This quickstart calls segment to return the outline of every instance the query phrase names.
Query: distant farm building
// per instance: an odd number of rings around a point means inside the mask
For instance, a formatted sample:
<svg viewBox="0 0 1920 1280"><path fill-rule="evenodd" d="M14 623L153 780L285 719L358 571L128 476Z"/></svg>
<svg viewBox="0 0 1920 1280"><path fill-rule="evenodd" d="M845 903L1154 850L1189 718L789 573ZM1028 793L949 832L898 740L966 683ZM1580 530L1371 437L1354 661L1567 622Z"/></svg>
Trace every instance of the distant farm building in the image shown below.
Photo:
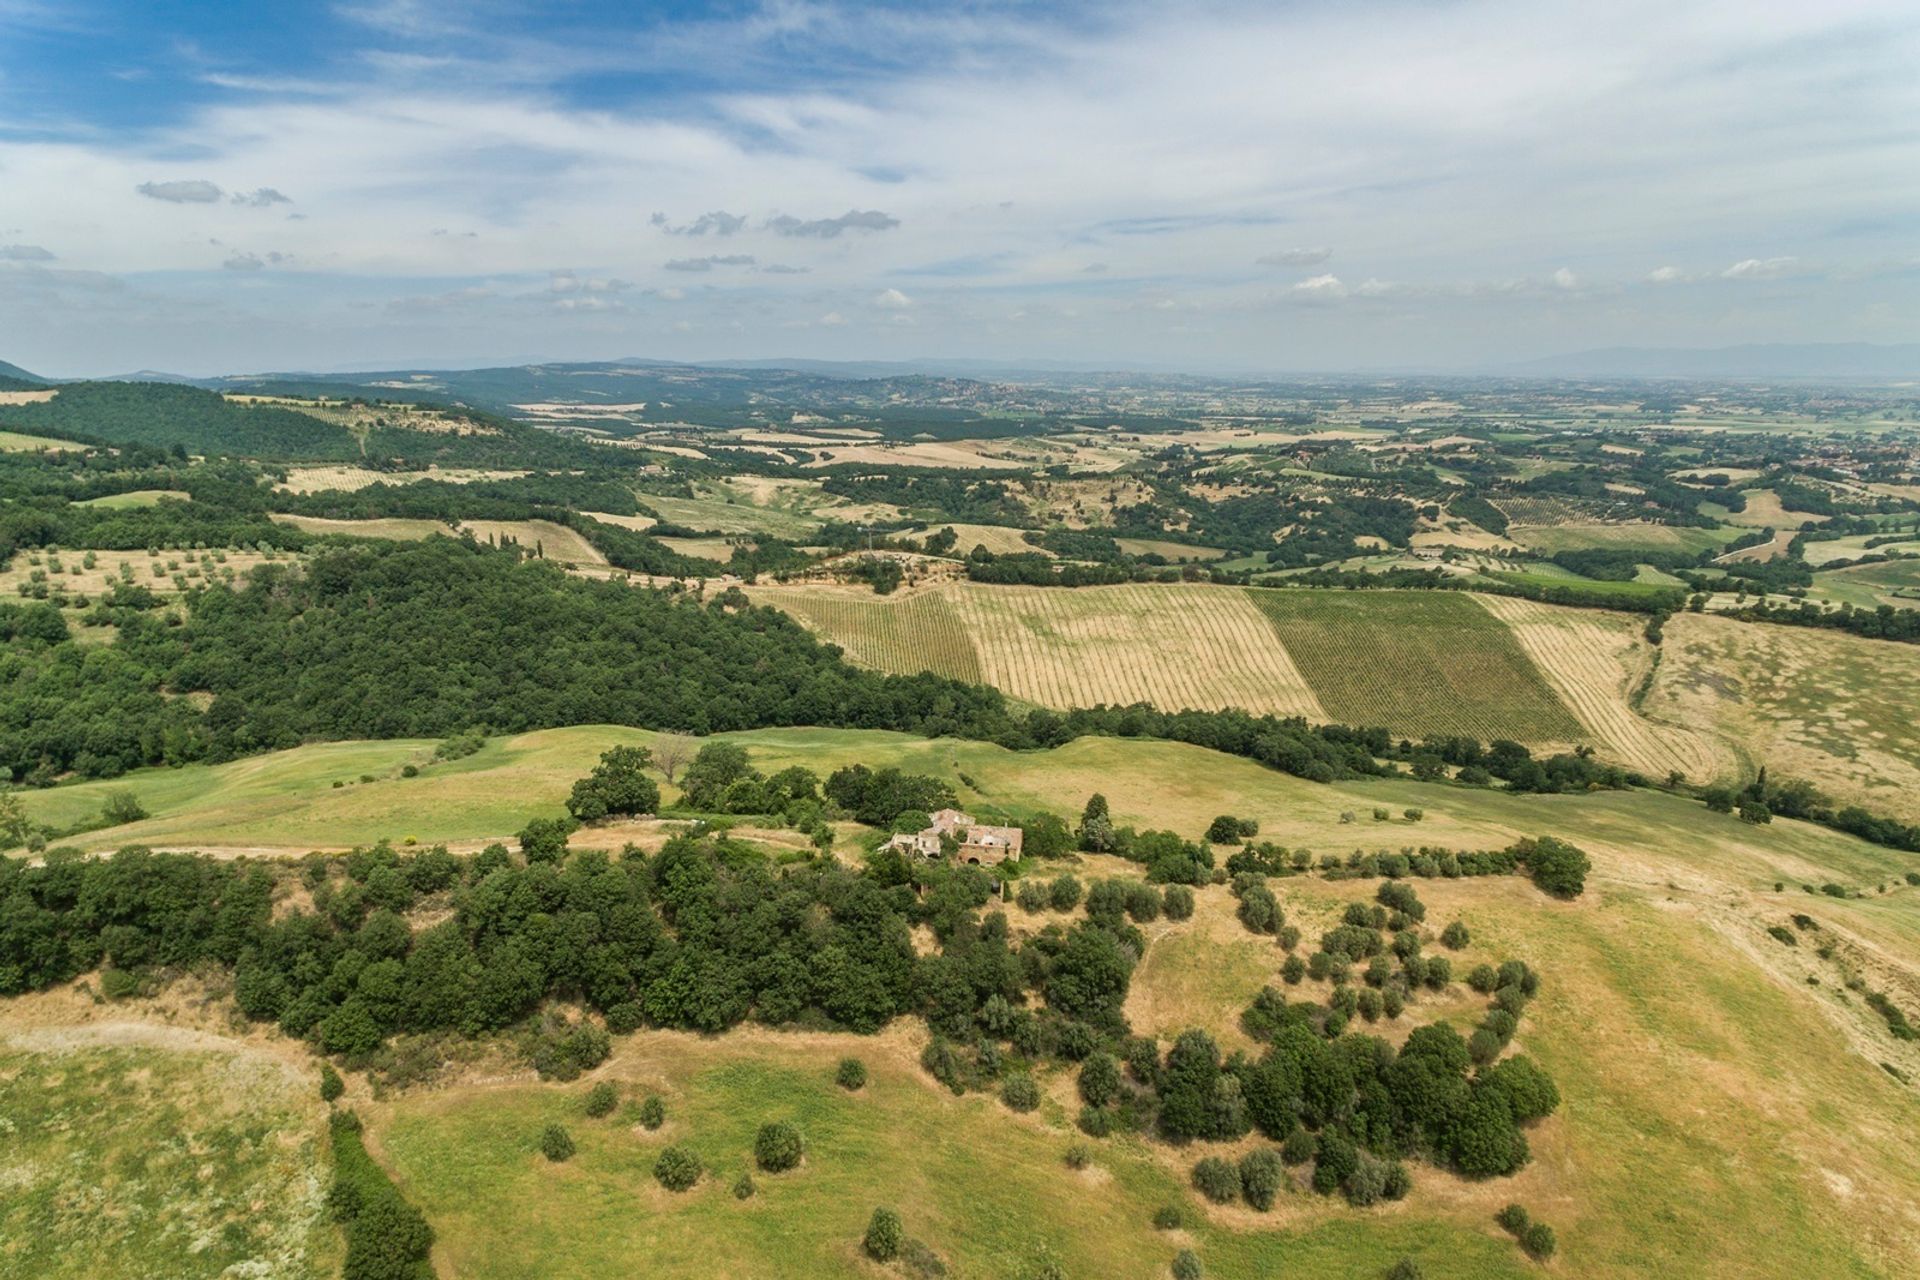
<svg viewBox="0 0 1920 1280"><path fill-rule="evenodd" d="M953 857L959 862L980 865L993 865L1009 860L1018 860L1021 855L1023 832L1021 828L978 824L970 815L955 809L942 809L931 814L932 824L918 833L895 835L886 845L928 859L942 858L946 839L951 838L957 846Z"/></svg>

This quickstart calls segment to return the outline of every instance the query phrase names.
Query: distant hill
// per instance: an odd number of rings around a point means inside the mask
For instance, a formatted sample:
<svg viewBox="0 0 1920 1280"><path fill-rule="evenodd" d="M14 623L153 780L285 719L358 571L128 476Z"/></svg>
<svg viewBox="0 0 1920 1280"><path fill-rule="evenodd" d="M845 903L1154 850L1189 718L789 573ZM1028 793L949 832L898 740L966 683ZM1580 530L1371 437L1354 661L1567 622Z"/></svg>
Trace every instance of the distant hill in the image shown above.
<svg viewBox="0 0 1920 1280"><path fill-rule="evenodd" d="M19 390L48 385L48 380L10 363L0 360L0 390Z"/></svg>
<svg viewBox="0 0 1920 1280"><path fill-rule="evenodd" d="M1811 344L1752 344L1719 348L1666 348L1620 347L1584 351L1506 366L1506 371L1548 377L1728 378L1737 379L1864 379L1879 380L1920 378L1920 344L1815 343Z"/></svg>

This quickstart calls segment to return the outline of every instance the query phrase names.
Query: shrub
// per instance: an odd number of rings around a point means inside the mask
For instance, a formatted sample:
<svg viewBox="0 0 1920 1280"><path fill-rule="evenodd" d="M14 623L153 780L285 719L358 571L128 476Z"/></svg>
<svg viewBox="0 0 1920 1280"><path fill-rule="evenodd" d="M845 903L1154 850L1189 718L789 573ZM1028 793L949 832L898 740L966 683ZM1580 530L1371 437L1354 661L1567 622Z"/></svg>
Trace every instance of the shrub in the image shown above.
<svg viewBox="0 0 1920 1280"><path fill-rule="evenodd" d="M1078 1080L1078 1086L1081 1097L1090 1106L1097 1108L1105 1107L1118 1097L1121 1085L1118 1065L1110 1055L1100 1051L1088 1057L1081 1067Z"/></svg>
<svg viewBox="0 0 1920 1280"><path fill-rule="evenodd" d="M1470 934L1463 922L1456 920L1448 925L1442 933L1441 940L1444 945L1453 950L1458 950L1467 946L1470 940Z"/></svg>
<svg viewBox="0 0 1920 1280"><path fill-rule="evenodd" d="M1242 1188L1239 1171L1234 1165L1218 1157L1206 1157L1197 1162L1192 1171L1192 1184L1205 1196L1216 1203L1226 1203L1240 1197Z"/></svg>
<svg viewBox="0 0 1920 1280"><path fill-rule="evenodd" d="M836 1072L836 1082L845 1090L856 1091L864 1087L867 1080L867 1070L860 1059L853 1057L846 1057L839 1062Z"/></svg>
<svg viewBox="0 0 1920 1280"><path fill-rule="evenodd" d="M1424 1280L1425 1273L1415 1260L1409 1257L1403 1257L1390 1268L1386 1274L1386 1280ZM1464 777L1468 770L1462 770L1461 776Z"/></svg>
<svg viewBox="0 0 1920 1280"><path fill-rule="evenodd" d="M1522 1248L1529 1256L1537 1260L1543 1261L1553 1256L1557 1247L1557 1239L1551 1227L1542 1222L1533 1222L1520 1233L1519 1241Z"/></svg>
<svg viewBox="0 0 1920 1280"><path fill-rule="evenodd" d="M1174 1230L1182 1227L1183 1219L1182 1211L1175 1205L1164 1205L1155 1211L1152 1221L1155 1228L1159 1230Z"/></svg>
<svg viewBox="0 0 1920 1280"><path fill-rule="evenodd" d="M745 1200L756 1194L757 1188L749 1172L743 1171L733 1185L732 1190L736 1199Z"/></svg>
<svg viewBox="0 0 1920 1280"><path fill-rule="evenodd" d="M1040 1097L1038 1088L1031 1076L1024 1073L1008 1076L1002 1087L1001 1099L1011 1110L1022 1113L1030 1112L1038 1106Z"/></svg>
<svg viewBox="0 0 1920 1280"><path fill-rule="evenodd" d="M1203 1269L1198 1256L1190 1249L1183 1248L1175 1256L1171 1266L1171 1273L1175 1280L1201 1280Z"/></svg>
<svg viewBox="0 0 1920 1280"><path fill-rule="evenodd" d="M662 1149L653 1166L654 1177L665 1188L671 1191L682 1192L691 1188L698 1180L702 1172L701 1163L695 1155L683 1147L673 1145Z"/></svg>
<svg viewBox="0 0 1920 1280"><path fill-rule="evenodd" d="M1290 985L1298 985L1306 975L1308 967L1298 954L1288 956L1282 966L1281 973L1284 981Z"/></svg>
<svg viewBox="0 0 1920 1280"><path fill-rule="evenodd" d="M625 1001L611 1006L606 1012L606 1028L611 1034L626 1035L638 1030L644 1021L644 1009L637 1001Z"/></svg>
<svg viewBox="0 0 1920 1280"><path fill-rule="evenodd" d="M1491 965L1482 964L1474 967L1467 976L1467 982L1471 989L1480 994L1485 995L1491 994L1498 986L1498 975Z"/></svg>
<svg viewBox="0 0 1920 1280"><path fill-rule="evenodd" d="M1078 906L1082 896L1082 886L1078 879L1068 873L1058 877L1051 882L1048 889L1049 905L1056 911L1069 911Z"/></svg>
<svg viewBox="0 0 1920 1280"><path fill-rule="evenodd" d="M618 1100L617 1090L611 1082L602 1081L595 1084L587 1093L584 1104L585 1115L594 1118L599 1118L608 1115L614 1110Z"/></svg>
<svg viewBox="0 0 1920 1280"><path fill-rule="evenodd" d="M1165 889L1163 907L1166 917L1170 920L1183 921L1192 917L1195 906L1195 899L1192 889L1184 885L1172 885Z"/></svg>
<svg viewBox="0 0 1920 1280"><path fill-rule="evenodd" d="M344 1089L344 1080L330 1064L322 1062L320 1070L319 1093L322 1100L330 1103L342 1096Z"/></svg>
<svg viewBox="0 0 1920 1280"><path fill-rule="evenodd" d="M106 793L102 809L102 817L108 825L118 826L143 820L149 815L133 791L124 787Z"/></svg>
<svg viewBox="0 0 1920 1280"><path fill-rule="evenodd" d="M1501 1227L1517 1237L1530 1225L1531 1219L1526 1209L1518 1203L1509 1203L1496 1214L1496 1221Z"/></svg>
<svg viewBox="0 0 1920 1280"><path fill-rule="evenodd" d="M868 1257L878 1262L890 1262L898 1256L902 1244L903 1226L898 1214L887 1208L876 1208L870 1219L862 1240L862 1247Z"/></svg>
<svg viewBox="0 0 1920 1280"><path fill-rule="evenodd" d="M1015 900L1022 909L1031 912L1038 912L1046 906L1048 901L1045 889L1037 881L1025 881L1021 885Z"/></svg>
<svg viewBox="0 0 1920 1280"><path fill-rule="evenodd" d="M565 1128L557 1124L548 1124L543 1131L540 1140L540 1149L549 1161L558 1163L569 1159L575 1152L575 1145Z"/></svg>
<svg viewBox="0 0 1920 1280"><path fill-rule="evenodd" d="M1081 1112L1077 1122L1081 1131L1091 1138L1105 1138L1111 1135L1114 1124L1113 1114L1106 1110L1092 1107L1084 1107Z"/></svg>
<svg viewBox="0 0 1920 1280"><path fill-rule="evenodd" d="M649 1095L641 1104L639 1119L642 1126L649 1130L657 1130L664 1122L665 1114L663 1101L656 1095Z"/></svg>
<svg viewBox="0 0 1920 1280"><path fill-rule="evenodd" d="M1271 1209L1284 1175L1284 1168L1280 1156L1272 1149L1261 1149L1248 1154L1238 1163L1242 1195L1251 1207L1263 1211Z"/></svg>
<svg viewBox="0 0 1920 1280"><path fill-rule="evenodd" d="M1797 936L1785 926L1775 925L1768 927L1767 932L1783 944L1789 946L1797 946Z"/></svg>
<svg viewBox="0 0 1920 1280"><path fill-rule="evenodd" d="M761 1170L772 1173L782 1172L796 1167L800 1161L803 1147L801 1135L795 1126L786 1122L772 1122L761 1126L757 1134L754 1148L756 1163Z"/></svg>
<svg viewBox="0 0 1920 1280"><path fill-rule="evenodd" d="M1296 1125L1287 1136L1281 1147L1281 1157L1287 1165L1298 1165L1303 1164L1315 1156L1317 1144L1313 1133L1304 1127Z"/></svg>

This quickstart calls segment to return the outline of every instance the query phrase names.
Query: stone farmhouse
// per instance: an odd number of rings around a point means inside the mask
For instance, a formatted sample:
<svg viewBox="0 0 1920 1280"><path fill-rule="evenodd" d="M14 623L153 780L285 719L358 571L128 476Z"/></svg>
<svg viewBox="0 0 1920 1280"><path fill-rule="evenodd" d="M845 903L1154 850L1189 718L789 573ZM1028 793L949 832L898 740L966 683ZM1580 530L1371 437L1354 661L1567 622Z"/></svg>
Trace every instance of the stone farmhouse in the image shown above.
<svg viewBox="0 0 1920 1280"><path fill-rule="evenodd" d="M955 855L956 861L978 865L994 865L1009 860L1017 861L1021 855L1023 832L1021 828L978 824L967 813L954 809L942 809L931 814L932 824L918 833L896 835L886 845L926 859L939 859L943 854L943 837L951 836L959 844Z"/></svg>

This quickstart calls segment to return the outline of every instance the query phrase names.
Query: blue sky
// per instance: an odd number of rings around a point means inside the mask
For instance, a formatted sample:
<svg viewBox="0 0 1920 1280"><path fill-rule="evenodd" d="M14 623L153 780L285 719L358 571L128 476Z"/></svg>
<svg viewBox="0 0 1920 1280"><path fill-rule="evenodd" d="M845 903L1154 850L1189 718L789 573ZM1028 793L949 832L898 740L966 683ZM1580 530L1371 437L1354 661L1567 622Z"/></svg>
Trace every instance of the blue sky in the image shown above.
<svg viewBox="0 0 1920 1280"><path fill-rule="evenodd" d="M1910 0L1603 2L1575 8L1504 0L1097 5L426 3L271 4L0 0L0 358L60 376L147 367L199 372L626 356L972 357L1271 370L1468 366L1596 346L1920 339L1920 18Z"/></svg>

